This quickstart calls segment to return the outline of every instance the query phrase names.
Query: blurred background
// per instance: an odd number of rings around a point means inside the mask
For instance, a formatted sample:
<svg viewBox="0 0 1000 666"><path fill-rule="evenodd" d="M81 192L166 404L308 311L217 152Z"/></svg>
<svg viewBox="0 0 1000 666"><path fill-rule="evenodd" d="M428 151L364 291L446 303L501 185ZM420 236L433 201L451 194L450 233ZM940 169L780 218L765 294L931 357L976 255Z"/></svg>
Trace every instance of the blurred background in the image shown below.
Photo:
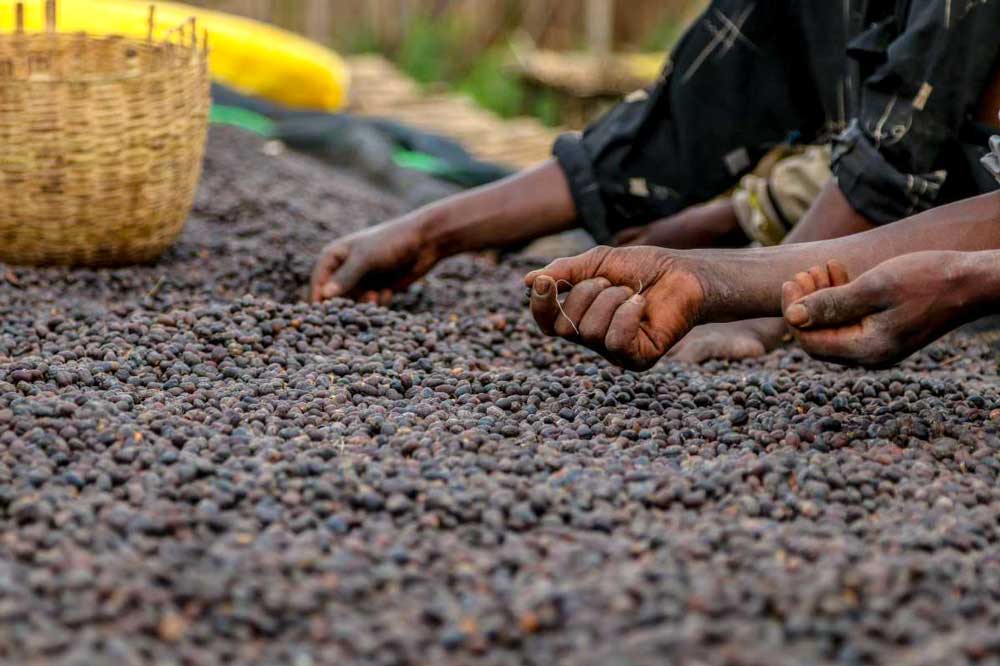
<svg viewBox="0 0 1000 666"><path fill-rule="evenodd" d="M380 54L422 85L434 90L460 91L502 117L532 116L548 126L580 127L618 97L655 78L671 45L704 5L706 0L199 0L195 4L263 20L305 35L346 55Z"/></svg>

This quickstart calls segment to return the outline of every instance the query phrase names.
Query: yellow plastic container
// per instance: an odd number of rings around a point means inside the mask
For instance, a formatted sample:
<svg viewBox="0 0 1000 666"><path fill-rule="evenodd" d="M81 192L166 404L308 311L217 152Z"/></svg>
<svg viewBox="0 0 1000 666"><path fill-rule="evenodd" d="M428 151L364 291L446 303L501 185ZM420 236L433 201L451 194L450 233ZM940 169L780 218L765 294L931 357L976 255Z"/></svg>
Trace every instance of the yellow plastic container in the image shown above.
<svg viewBox="0 0 1000 666"><path fill-rule="evenodd" d="M148 6L156 5L156 22L158 26L178 24L193 16L197 19L198 28L208 30L211 53L210 65L213 78L246 94L259 96L291 107L335 111L340 109L347 103L349 76L346 65L336 53L298 35L257 21L178 3L135 0L61 0L58 7L58 23L62 32L83 31L99 35L117 34L137 38L145 38L148 30ZM44 3L40 0L24 1L26 29L36 31L44 28ZM16 0L0 0L0 30L8 32L14 29Z"/></svg>

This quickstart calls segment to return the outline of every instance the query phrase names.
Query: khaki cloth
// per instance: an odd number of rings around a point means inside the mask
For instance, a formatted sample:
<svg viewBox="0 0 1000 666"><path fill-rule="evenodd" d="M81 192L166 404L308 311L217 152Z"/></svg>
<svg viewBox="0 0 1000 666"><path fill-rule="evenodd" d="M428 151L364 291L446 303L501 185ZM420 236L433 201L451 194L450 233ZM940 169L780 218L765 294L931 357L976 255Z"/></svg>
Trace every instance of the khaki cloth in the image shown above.
<svg viewBox="0 0 1000 666"><path fill-rule="evenodd" d="M1000 136L993 136L990 141L990 152L983 159L983 164L992 175L1000 182Z"/></svg>
<svg viewBox="0 0 1000 666"><path fill-rule="evenodd" d="M771 168L763 173L758 169L755 173L745 176L732 195L732 199L736 215L743 230L750 239L765 246L772 246L780 244L789 231L804 215L832 177L830 166L832 149L828 146L810 146L801 149L784 148Z"/></svg>

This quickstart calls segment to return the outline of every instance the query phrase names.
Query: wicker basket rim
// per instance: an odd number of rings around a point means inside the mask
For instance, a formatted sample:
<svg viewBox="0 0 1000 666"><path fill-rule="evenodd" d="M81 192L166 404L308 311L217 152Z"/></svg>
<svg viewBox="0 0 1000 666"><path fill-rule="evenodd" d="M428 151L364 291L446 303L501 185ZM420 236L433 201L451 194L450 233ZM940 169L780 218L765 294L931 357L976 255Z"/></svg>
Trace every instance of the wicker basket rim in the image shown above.
<svg viewBox="0 0 1000 666"><path fill-rule="evenodd" d="M176 51L171 57L153 69L126 73L29 79L10 79L0 77L0 85L7 88L83 84L91 85L112 84L166 75L188 68L192 65L207 62L207 51L187 45L168 42L151 42L123 35L97 35L83 31L53 33L0 33L0 40L20 41L33 39L55 41L78 40L82 38L89 42L119 42L124 46L134 46L147 49Z"/></svg>
<svg viewBox="0 0 1000 666"><path fill-rule="evenodd" d="M28 87L85 84L91 85L110 84L139 80L148 80L173 74L178 70L188 67L190 63L159 69L154 72L147 72L109 77L99 77L101 76L53 79L48 80L42 79L28 80L0 78L0 87L10 88L15 87Z"/></svg>

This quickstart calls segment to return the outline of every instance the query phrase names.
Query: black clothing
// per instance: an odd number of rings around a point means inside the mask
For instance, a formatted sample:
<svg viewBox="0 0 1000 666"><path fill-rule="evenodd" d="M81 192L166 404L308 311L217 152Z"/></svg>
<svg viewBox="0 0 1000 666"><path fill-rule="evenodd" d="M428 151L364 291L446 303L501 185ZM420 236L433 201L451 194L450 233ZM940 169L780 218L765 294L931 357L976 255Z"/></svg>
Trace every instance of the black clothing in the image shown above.
<svg viewBox="0 0 1000 666"><path fill-rule="evenodd" d="M851 205L876 224L892 222L937 205L997 188L997 183L979 166L988 134L970 118L1000 56L1000 0L715 0L678 44L659 82L649 90L633 94L583 133L563 135L557 141L553 152L568 178L580 220L598 242L608 242L617 231L668 216L717 196L731 187L774 146L788 140L820 143L834 139L833 173Z"/></svg>

